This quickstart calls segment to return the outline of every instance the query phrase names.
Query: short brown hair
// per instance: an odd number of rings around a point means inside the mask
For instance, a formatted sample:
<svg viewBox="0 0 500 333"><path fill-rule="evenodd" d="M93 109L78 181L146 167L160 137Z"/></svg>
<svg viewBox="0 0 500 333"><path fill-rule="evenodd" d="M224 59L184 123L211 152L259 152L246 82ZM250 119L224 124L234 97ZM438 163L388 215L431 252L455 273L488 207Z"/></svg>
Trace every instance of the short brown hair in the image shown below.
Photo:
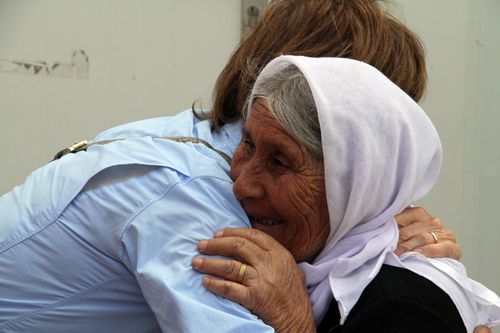
<svg viewBox="0 0 500 333"><path fill-rule="evenodd" d="M425 65L424 48L418 37L404 25L381 8L380 1L372 0L278 0L271 4L258 24L240 44L219 76L214 87L212 112L207 117L212 119L215 130L225 123L239 119L247 97L260 70L271 60L280 55L301 55L315 57L340 57L356 59L372 65L382 72L416 101L420 100L424 92L427 76Z"/></svg>

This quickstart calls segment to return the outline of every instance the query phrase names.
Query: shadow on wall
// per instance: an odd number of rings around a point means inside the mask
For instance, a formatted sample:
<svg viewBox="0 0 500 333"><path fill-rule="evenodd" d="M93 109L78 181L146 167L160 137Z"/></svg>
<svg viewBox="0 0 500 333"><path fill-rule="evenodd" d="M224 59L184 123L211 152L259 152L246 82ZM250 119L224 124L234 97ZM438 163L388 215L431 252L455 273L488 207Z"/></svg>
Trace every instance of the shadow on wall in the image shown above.
<svg viewBox="0 0 500 333"><path fill-rule="evenodd" d="M18 74L49 77L69 79L75 78L79 80L88 80L89 74L89 59L85 51L81 49L72 50L71 62L60 62L48 63L45 61L36 61L0 59L0 74L4 73L11 74Z"/></svg>

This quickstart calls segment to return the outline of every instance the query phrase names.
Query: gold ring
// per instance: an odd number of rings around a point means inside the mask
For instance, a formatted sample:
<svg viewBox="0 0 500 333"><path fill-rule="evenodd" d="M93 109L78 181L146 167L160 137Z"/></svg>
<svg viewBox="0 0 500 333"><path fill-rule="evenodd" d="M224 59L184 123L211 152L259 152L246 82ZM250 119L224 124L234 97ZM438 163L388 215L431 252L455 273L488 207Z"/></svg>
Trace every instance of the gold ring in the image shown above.
<svg viewBox="0 0 500 333"><path fill-rule="evenodd" d="M243 280L246 272L247 266L246 264L241 264L239 269L238 278L238 282L240 282L240 284Z"/></svg>
<svg viewBox="0 0 500 333"><path fill-rule="evenodd" d="M429 231L429 232L433 238L434 239L434 243L438 243L438 239L436 235L433 231Z"/></svg>

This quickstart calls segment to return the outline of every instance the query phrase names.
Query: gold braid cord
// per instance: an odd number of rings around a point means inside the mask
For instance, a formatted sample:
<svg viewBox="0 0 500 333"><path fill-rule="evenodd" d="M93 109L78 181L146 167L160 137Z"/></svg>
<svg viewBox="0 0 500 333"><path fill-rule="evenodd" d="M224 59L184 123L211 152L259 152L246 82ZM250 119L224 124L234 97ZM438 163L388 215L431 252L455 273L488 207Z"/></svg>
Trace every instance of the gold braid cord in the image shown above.
<svg viewBox="0 0 500 333"><path fill-rule="evenodd" d="M124 139L114 139L110 140L105 140L92 142L88 142L87 140L76 142L71 146L60 151L55 155L52 161L57 160L67 154L72 153L76 153L80 151L85 151L89 147L93 145L102 145L117 141L126 140ZM169 140L182 143L189 143L202 144L213 151L220 155L228 164L231 164L231 159L228 155L221 151L214 148L211 144L204 140L199 138L193 137L153 137L153 139L160 139Z"/></svg>

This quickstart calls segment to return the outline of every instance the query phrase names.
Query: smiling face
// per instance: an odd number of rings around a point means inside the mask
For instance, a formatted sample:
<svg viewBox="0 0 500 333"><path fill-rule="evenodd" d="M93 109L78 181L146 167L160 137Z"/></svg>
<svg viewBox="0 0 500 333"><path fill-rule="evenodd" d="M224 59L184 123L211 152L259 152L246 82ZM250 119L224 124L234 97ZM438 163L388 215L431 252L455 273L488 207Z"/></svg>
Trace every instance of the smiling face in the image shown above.
<svg viewBox="0 0 500 333"><path fill-rule="evenodd" d="M326 199L323 162L314 158L299 142L288 134L267 109L265 102L257 100L252 107L252 111L244 126L244 136L234 155L231 168L234 182L234 191L249 217L253 227L271 235L290 251L297 261L312 261L324 246L329 233L329 220Z"/></svg>

